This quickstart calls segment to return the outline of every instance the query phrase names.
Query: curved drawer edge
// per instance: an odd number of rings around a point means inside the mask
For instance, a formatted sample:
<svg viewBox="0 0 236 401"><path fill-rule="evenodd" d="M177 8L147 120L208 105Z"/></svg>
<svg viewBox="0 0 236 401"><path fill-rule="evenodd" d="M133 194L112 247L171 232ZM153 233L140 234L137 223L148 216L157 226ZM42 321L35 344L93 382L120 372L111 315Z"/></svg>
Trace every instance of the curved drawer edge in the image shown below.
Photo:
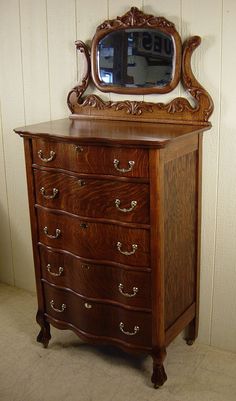
<svg viewBox="0 0 236 401"><path fill-rule="evenodd" d="M149 267L142 266L126 265L112 261L108 260L96 259L91 259L82 257L67 250L60 248L55 248L45 244L41 242L38 242L38 246L43 247L50 251L54 252L63 253L76 258L83 262L88 263L99 265L99 264L104 265L112 265L112 266L127 270L150 272L153 270Z"/></svg>
<svg viewBox="0 0 236 401"><path fill-rule="evenodd" d="M55 173L60 173L65 174L71 176L84 178L99 179L109 181L125 182L136 183L140 183L149 184L149 178L135 177L130 177L113 175L109 174L103 175L95 173L80 173L72 170L68 170L60 168L56 168L38 165L39 164L32 164L32 168L39 170L44 171Z"/></svg>
<svg viewBox="0 0 236 401"><path fill-rule="evenodd" d="M61 209L55 209L46 207L36 203L35 206L36 209L41 209L48 212L53 213L57 215L65 215L79 220L93 223L110 224L116 225L124 227L137 229L150 230L150 225L148 224L144 224L131 222L127 222L111 219L106 219L98 217L91 217L78 215Z"/></svg>
<svg viewBox="0 0 236 401"><path fill-rule="evenodd" d="M45 313L44 315L49 323L55 327L59 329L63 329L64 330L69 329L76 333L81 339L93 344L98 345L112 345L116 346L120 348L124 351L136 354L139 353L150 353L152 349L151 347L134 345L130 343L111 337L100 336L96 336L87 332L83 331L77 327L70 323L60 320L56 319Z"/></svg>
<svg viewBox="0 0 236 401"><path fill-rule="evenodd" d="M138 311L146 313L151 313L152 310L149 308L144 308L135 306L131 306L123 304L117 301L114 301L110 299L106 299L96 298L85 296L77 292L70 288L57 285L50 282L45 279L42 278L41 281L52 287L57 289L66 291L82 299L93 302L111 305L125 309L125 310Z"/></svg>

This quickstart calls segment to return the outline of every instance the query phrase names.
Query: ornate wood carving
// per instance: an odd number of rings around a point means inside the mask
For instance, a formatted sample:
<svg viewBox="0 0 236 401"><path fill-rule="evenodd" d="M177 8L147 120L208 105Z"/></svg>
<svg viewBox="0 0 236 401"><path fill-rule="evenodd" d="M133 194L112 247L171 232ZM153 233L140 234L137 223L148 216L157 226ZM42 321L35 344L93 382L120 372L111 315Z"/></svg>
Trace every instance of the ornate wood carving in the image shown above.
<svg viewBox="0 0 236 401"><path fill-rule="evenodd" d="M91 70L90 56L88 48L83 42L78 40L75 43L77 51L78 51L84 55L86 59L87 64L87 68L84 76L82 79L82 81L69 92L67 98L67 103L69 108L73 113L73 106L74 102L78 101L81 97L87 88L89 83L90 78Z"/></svg>
<svg viewBox="0 0 236 401"><path fill-rule="evenodd" d="M83 95L88 86L90 77L91 65L89 51L85 44L80 41L75 42L77 49L85 55L87 63L87 68L86 73L80 84L74 87L68 94L67 102L72 114L71 118L78 118L84 116L95 118L102 118L120 120L147 121L155 122L210 125L208 120L213 111L213 102L208 92L202 87L193 74L191 66L191 57L194 50L200 45L201 41L200 36L194 36L185 41L183 46L181 80L186 91L190 94L194 101L193 107L186 97L178 97L167 103L159 103L149 102L124 100L126 101L107 101L103 100L98 96L93 94L83 97ZM120 29L128 27L134 27L152 26L164 28L175 31L174 24L163 18L145 14L134 7L123 16L113 20L107 20L97 28L97 32L108 30Z"/></svg>
<svg viewBox="0 0 236 401"><path fill-rule="evenodd" d="M111 30L119 28L123 28L123 29L131 27L147 27L164 28L175 29L175 25L163 17L155 17L152 15L145 14L140 10L136 7L132 7L128 12L121 17L117 17L116 19L111 20L107 20L97 27L97 31L104 30L108 29Z"/></svg>

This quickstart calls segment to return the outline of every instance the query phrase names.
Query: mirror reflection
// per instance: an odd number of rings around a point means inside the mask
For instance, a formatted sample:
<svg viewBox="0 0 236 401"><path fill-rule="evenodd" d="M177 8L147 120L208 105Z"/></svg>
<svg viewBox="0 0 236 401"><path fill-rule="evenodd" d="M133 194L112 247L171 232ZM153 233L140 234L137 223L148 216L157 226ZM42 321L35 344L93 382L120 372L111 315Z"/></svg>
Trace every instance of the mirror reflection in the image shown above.
<svg viewBox="0 0 236 401"><path fill-rule="evenodd" d="M109 33L98 42L98 74L101 85L128 87L163 87L169 84L172 80L174 72L174 49L172 37L164 33L157 29L126 29Z"/></svg>

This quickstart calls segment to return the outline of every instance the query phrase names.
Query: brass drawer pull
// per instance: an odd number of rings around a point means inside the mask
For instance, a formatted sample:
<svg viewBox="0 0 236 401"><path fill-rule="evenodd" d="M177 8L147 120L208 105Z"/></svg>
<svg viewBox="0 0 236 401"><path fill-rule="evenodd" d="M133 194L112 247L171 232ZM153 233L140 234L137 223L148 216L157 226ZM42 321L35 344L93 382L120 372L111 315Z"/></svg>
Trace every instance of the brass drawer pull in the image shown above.
<svg viewBox="0 0 236 401"><path fill-rule="evenodd" d="M118 287L119 291L123 296L128 297L130 298L135 296L138 292L138 287L133 287L133 292L132 294L126 293L123 292L123 288L124 288L123 284L120 283Z"/></svg>
<svg viewBox="0 0 236 401"><path fill-rule="evenodd" d="M91 309L92 307L92 305L86 302L84 305L86 309Z"/></svg>
<svg viewBox="0 0 236 401"><path fill-rule="evenodd" d="M120 211L126 213L131 212L137 205L137 201L131 201L131 207L129 208L120 208L121 201L118 199L116 199L115 202L116 208Z"/></svg>
<svg viewBox="0 0 236 401"><path fill-rule="evenodd" d="M138 245L136 244L132 244L132 251L128 252L129 251L123 251L121 250L122 246L122 243L121 242L117 242L117 248L121 254L126 255L124 256L129 256L135 254L136 250L138 249Z"/></svg>
<svg viewBox="0 0 236 401"><path fill-rule="evenodd" d="M54 199L57 195L59 191L57 188L53 188L52 190L52 194L50 195L48 194L47 196L45 188L43 187L39 189L41 190L40 191L42 195L45 199Z"/></svg>
<svg viewBox="0 0 236 401"><path fill-rule="evenodd" d="M55 157L56 153L54 151L50 151L50 155L49 158L45 158L43 155L43 151L41 150L38 151L38 156L42 161L47 163L48 162L52 161Z"/></svg>
<svg viewBox="0 0 236 401"><path fill-rule="evenodd" d="M116 170L122 173L130 172L133 168L135 164L135 162L133 161L128 161L128 163L129 167L127 169L123 168L119 168L120 161L118 159L114 159L113 163Z"/></svg>
<svg viewBox="0 0 236 401"><path fill-rule="evenodd" d="M54 300L51 300L50 303L51 308L56 312L57 312L61 313L65 311L66 307L66 304L63 303L61 306L61 309L59 309L55 308L54 304Z"/></svg>
<svg viewBox="0 0 236 401"><path fill-rule="evenodd" d="M134 330L133 332L129 332L124 330L124 323L122 322L120 322L119 327L122 333L129 336L133 336L137 334L139 330L139 326L134 326Z"/></svg>
<svg viewBox="0 0 236 401"><path fill-rule="evenodd" d="M43 230L46 236L51 239L58 239L61 233L61 230L57 228L55 231L55 235L48 234L48 227L45 226Z"/></svg>
<svg viewBox="0 0 236 401"><path fill-rule="evenodd" d="M75 145L75 150L81 153L81 151L82 153L84 149L82 149L84 148L79 145Z"/></svg>
<svg viewBox="0 0 236 401"><path fill-rule="evenodd" d="M58 277L59 276L61 276L64 270L63 267L59 267L58 272L59 273L55 273L51 271L51 266L49 263L47 266L47 269L50 274L50 275Z"/></svg>

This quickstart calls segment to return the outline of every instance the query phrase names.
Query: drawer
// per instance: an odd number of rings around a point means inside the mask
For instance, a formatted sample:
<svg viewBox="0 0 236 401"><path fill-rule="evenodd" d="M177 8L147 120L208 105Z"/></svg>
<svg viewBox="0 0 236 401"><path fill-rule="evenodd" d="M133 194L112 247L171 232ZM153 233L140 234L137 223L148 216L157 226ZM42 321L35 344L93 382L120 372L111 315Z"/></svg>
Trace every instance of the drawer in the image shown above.
<svg viewBox="0 0 236 401"><path fill-rule="evenodd" d="M42 277L53 284L63 287L69 288L82 295L89 298L96 298L121 303L128 306L133 306L143 308L151 308L151 293L150 272L139 272L102 264L94 264L82 261L75 257L62 252L56 252L48 250L41 246L40 253Z"/></svg>
<svg viewBox="0 0 236 401"><path fill-rule="evenodd" d="M113 224L88 222L72 216L46 211L39 207L37 208L39 237L40 242L49 246L66 250L71 252L81 257L95 259L111 261L128 265L149 266L149 231L144 229L136 229Z"/></svg>
<svg viewBox="0 0 236 401"><path fill-rule="evenodd" d="M149 184L144 184L106 180L102 180L84 177L73 176L61 173L54 173L35 169L34 174L35 178L36 198L37 203L45 207L63 210L82 216L89 217L98 217L130 222L144 223L148 224L149 220Z"/></svg>
<svg viewBox="0 0 236 401"><path fill-rule="evenodd" d="M148 151L143 149L130 148L110 147L88 146L84 145L78 146L74 144L61 142L47 141L39 139L32 139L33 149L33 162L39 165L67 170L81 173L100 174L133 177L148 177Z"/></svg>
<svg viewBox="0 0 236 401"><path fill-rule="evenodd" d="M48 315L57 320L63 321L71 324L83 332L97 336L106 337L141 346L151 346L151 313L124 310L122 307L111 305L94 301L92 302L82 298L68 290L64 290L53 287L45 283L44 285L45 305L45 310Z"/></svg>

